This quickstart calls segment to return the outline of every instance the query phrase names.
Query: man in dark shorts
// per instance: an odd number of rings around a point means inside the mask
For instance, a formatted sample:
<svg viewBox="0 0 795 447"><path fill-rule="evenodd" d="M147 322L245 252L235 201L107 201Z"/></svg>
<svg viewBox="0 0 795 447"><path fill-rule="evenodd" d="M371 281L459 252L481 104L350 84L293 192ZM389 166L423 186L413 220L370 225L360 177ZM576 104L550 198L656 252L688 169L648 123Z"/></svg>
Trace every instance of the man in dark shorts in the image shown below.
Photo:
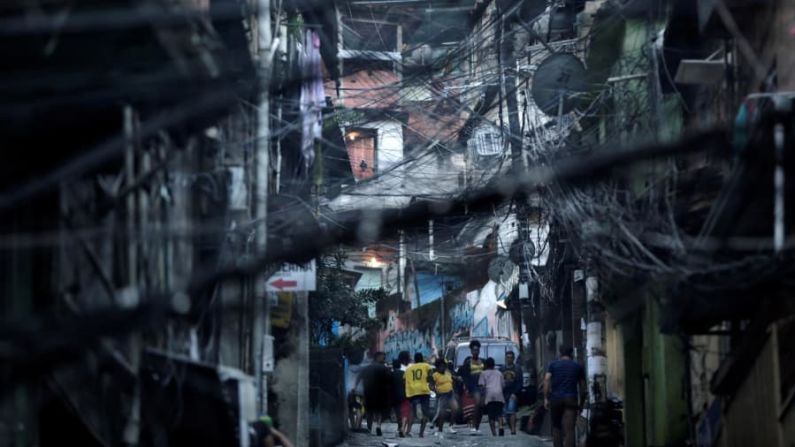
<svg viewBox="0 0 795 447"><path fill-rule="evenodd" d="M419 437L424 437L424 431L428 420L431 415L430 410L430 386L432 366L425 362L422 353L415 353L414 362L406 370L404 375L406 396L410 400L412 409L414 415L419 417L420 421L420 426ZM410 435L410 422L408 427L405 431L405 435Z"/></svg>
<svg viewBox="0 0 795 447"><path fill-rule="evenodd" d="M550 410L553 433L553 447L575 447L575 425L577 413L584 403L587 396L587 390L584 369L580 364L573 360L573 348L564 345L560 349L561 358L550 363L544 378L544 385L545 407Z"/></svg>
<svg viewBox="0 0 795 447"><path fill-rule="evenodd" d="M463 404L465 402L474 401L474 407L471 411L471 416L469 420L472 433L478 433L481 420L481 391L479 385L479 379L484 367L483 360L479 357L481 345L479 341L472 339L469 345L471 356L466 358L459 370L458 374L464 382L465 392L469 395L470 399L464 399L462 395L462 405L466 413L468 405Z"/></svg>
<svg viewBox="0 0 795 447"><path fill-rule="evenodd" d="M410 411L410 406L405 396L404 373L400 359L393 360L391 376L392 382L391 393L392 391L391 403L398 426L398 434L400 438L404 437L403 427L407 424Z"/></svg>
<svg viewBox="0 0 795 447"><path fill-rule="evenodd" d="M373 356L373 362L362 370L357 379L357 385L359 380L363 381L364 389L364 405L368 431L372 431L373 420L375 421L376 429L376 435L381 436L382 432L381 428L382 420L389 417L392 380L391 373L384 363L385 361L385 353L381 352L376 352Z"/></svg>
<svg viewBox="0 0 795 447"><path fill-rule="evenodd" d="M489 357L484 362L484 371L480 374L479 383L481 389L488 416L490 429L493 435L497 436L497 423L499 426L499 436L504 436L504 430L503 426L504 422L503 416L504 406L504 377L500 371L495 370L495 362L493 358Z"/></svg>
<svg viewBox="0 0 795 447"><path fill-rule="evenodd" d="M522 386L522 381L523 373L521 369L515 362L515 355L513 351L507 351L505 355L506 364L502 367L502 372L504 380L504 392L505 402L504 413L512 435L516 435L516 428L517 424L516 415L518 408L518 396Z"/></svg>

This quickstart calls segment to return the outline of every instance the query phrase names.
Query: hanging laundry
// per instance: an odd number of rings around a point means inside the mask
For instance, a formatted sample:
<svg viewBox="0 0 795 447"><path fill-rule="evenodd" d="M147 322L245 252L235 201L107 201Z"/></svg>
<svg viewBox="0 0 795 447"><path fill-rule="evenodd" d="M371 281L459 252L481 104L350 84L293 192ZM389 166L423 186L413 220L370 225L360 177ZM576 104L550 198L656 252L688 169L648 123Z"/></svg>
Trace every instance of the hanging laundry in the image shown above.
<svg viewBox="0 0 795 447"><path fill-rule="evenodd" d="M307 173L313 164L315 155L314 148L315 141L321 138L322 132L322 110L325 100L325 96L320 48L321 42L318 33L313 30L306 30L300 64L302 77L302 83L300 101L300 110L302 122L302 153Z"/></svg>

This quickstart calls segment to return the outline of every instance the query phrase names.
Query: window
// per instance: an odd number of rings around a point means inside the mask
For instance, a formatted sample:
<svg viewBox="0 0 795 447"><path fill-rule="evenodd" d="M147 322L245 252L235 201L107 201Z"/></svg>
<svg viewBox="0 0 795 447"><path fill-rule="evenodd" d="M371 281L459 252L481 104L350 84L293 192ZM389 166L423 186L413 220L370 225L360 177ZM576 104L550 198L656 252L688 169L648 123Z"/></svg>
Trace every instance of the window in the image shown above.
<svg viewBox="0 0 795 447"><path fill-rule="evenodd" d="M502 154L503 150L502 139L496 129L488 128L484 129L482 128L476 130L473 137L470 141L470 144L473 148L475 153L480 156L493 156Z"/></svg>
<svg viewBox="0 0 795 447"><path fill-rule="evenodd" d="M471 352L468 346L462 346L457 349L456 358L456 366L457 368L463 365L464 361L466 358L471 356Z"/></svg>
<svg viewBox="0 0 795 447"><path fill-rule="evenodd" d="M496 365L501 366L505 364L505 353L508 351L513 351L517 360L519 354L517 348L514 344L502 343L493 344L489 342L482 343L480 357L482 360L490 357L494 359ZM471 352L468 346L464 345L457 348L456 357L456 368L461 366L467 357L471 356Z"/></svg>
<svg viewBox="0 0 795 447"><path fill-rule="evenodd" d="M496 365L500 366L505 364L505 354L509 351L513 351L515 355L515 360L517 356L518 358L518 353L513 345L503 344L497 344L495 345L488 345L486 353L487 357L483 357L485 358L490 357L494 359Z"/></svg>
<svg viewBox="0 0 795 447"><path fill-rule="evenodd" d="M342 31L343 35L343 45L346 50L390 52L398 52L398 26L395 24L376 21L360 18L344 17Z"/></svg>

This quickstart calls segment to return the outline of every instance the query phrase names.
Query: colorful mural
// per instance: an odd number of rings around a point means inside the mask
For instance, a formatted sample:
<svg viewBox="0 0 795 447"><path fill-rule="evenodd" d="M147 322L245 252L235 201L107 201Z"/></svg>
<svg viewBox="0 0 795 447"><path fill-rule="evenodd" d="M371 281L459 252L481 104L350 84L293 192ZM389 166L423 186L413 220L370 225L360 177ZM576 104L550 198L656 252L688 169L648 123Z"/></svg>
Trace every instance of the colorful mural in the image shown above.
<svg viewBox="0 0 795 447"><path fill-rule="evenodd" d="M511 284L500 284L489 280L482 288L470 291L459 290L445 297L444 334L442 332L441 304L437 300L401 314L395 309L389 309L386 313L385 328L377 335L378 345L373 348L386 352L389 359L395 358L400 351L419 352L428 357L440 352L451 338L456 336L493 337L499 336L517 340L517 334L511 314L499 307L497 303L507 297Z"/></svg>

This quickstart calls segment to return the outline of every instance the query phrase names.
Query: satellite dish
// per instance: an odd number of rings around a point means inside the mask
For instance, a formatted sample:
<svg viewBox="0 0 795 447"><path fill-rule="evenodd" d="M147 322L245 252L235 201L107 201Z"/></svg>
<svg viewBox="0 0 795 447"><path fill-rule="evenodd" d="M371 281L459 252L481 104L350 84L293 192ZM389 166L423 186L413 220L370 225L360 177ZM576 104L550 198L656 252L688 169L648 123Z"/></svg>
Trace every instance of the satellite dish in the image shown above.
<svg viewBox="0 0 795 447"><path fill-rule="evenodd" d="M587 91L586 70L584 64L575 55L568 53L555 53L546 58L537 68L533 77L531 93L534 101L540 110L549 115L556 116L560 113L568 113L576 107L582 94Z"/></svg>
<svg viewBox="0 0 795 447"><path fill-rule="evenodd" d="M502 256L497 256L489 263L488 274L489 279L497 283L506 283L514 273L515 265L508 257Z"/></svg>

